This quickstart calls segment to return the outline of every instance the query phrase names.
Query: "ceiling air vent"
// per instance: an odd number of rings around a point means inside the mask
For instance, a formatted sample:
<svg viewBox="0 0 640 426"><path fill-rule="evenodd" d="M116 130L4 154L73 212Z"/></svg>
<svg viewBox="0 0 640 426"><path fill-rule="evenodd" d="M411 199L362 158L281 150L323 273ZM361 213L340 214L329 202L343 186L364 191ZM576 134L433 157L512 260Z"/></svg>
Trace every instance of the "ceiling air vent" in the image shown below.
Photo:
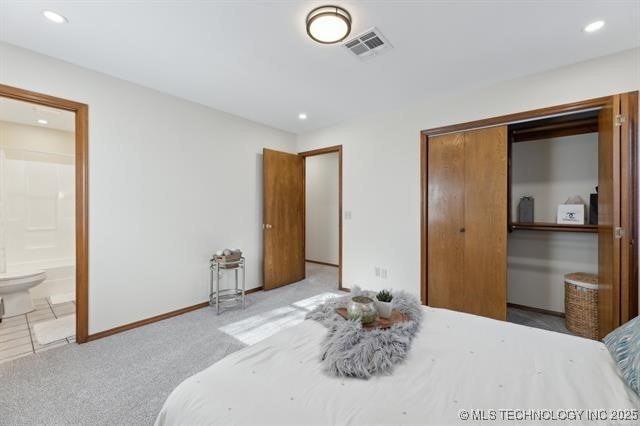
<svg viewBox="0 0 640 426"><path fill-rule="evenodd" d="M343 43L343 46L356 56L364 60L377 55L391 48L391 45L378 29L374 27L351 39Z"/></svg>

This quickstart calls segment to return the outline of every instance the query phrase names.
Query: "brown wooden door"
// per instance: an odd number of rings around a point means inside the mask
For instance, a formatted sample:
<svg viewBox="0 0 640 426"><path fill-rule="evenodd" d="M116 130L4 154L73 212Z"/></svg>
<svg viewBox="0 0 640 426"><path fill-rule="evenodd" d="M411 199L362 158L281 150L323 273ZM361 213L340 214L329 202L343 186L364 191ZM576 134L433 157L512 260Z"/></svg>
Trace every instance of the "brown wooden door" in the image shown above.
<svg viewBox="0 0 640 426"><path fill-rule="evenodd" d="M299 155L264 149L263 154L263 216L264 256L263 285L265 290L271 289L302 280L305 276L305 179L304 158Z"/></svg>
<svg viewBox="0 0 640 426"><path fill-rule="evenodd" d="M505 320L506 314L507 172L507 126L500 126L432 137L428 142L428 202L427 206L428 228L427 246L428 302L430 306L439 307Z"/></svg>
<svg viewBox="0 0 640 426"><path fill-rule="evenodd" d="M620 227L620 131L614 120L620 112L620 100L618 95L612 97L612 101L599 112L598 159L598 262L599 288L598 294L599 322L599 333L601 338L618 326L620 322L620 243L620 239L616 238L616 228Z"/></svg>

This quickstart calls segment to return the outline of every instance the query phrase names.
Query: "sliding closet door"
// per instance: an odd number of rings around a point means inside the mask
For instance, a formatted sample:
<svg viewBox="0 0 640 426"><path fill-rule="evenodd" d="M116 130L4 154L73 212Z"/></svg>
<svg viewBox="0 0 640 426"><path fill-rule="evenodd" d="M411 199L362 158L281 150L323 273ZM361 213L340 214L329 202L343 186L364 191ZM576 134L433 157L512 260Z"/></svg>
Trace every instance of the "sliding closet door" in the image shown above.
<svg viewBox="0 0 640 426"><path fill-rule="evenodd" d="M464 269L465 279L465 293L468 305L468 312L497 319L506 320L507 224L507 127L502 126L470 131L465 133L465 253Z"/></svg>
<svg viewBox="0 0 640 426"><path fill-rule="evenodd" d="M599 286L598 296L599 318L599 332L601 338L619 325L620 289L620 239L616 237L616 228L620 227L620 132L614 118L620 113L620 103L619 96L612 96L612 101L603 108L599 115L598 159L598 264Z"/></svg>
<svg viewBox="0 0 640 426"><path fill-rule="evenodd" d="M466 305L466 298L462 297L464 286L464 235L461 231L464 227L464 207L465 191L464 168L464 133L455 133L430 138L428 144L428 244L427 248L428 294L428 305L435 307L442 307L464 312Z"/></svg>
<svg viewBox="0 0 640 426"><path fill-rule="evenodd" d="M428 139L427 154L428 197L427 206L427 260L428 302L430 306L445 308L505 320L506 313L507 152L507 130L505 126L501 126L432 137Z"/></svg>

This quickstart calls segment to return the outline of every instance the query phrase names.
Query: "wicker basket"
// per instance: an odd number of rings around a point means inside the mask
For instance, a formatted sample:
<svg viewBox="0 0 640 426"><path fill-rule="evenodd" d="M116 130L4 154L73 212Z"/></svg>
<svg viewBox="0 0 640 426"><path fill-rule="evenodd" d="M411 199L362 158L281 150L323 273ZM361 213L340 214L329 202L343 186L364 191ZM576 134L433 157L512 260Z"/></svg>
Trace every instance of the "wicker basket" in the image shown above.
<svg viewBox="0 0 640 426"><path fill-rule="evenodd" d="M565 275L565 306L566 326L568 330L577 335L588 338L597 340L599 338L598 327L598 279L596 275L592 274L578 272Z"/></svg>

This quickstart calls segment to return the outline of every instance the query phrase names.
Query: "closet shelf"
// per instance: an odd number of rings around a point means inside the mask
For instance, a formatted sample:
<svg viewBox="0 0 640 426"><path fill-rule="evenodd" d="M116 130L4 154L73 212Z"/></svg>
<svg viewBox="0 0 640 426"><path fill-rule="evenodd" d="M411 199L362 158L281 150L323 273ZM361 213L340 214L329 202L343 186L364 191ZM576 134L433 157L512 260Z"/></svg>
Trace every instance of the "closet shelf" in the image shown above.
<svg viewBox="0 0 640 426"><path fill-rule="evenodd" d="M581 225L560 224L552 223L511 223L511 230L525 230L546 231L569 232L596 233L598 232L598 225L587 224Z"/></svg>

